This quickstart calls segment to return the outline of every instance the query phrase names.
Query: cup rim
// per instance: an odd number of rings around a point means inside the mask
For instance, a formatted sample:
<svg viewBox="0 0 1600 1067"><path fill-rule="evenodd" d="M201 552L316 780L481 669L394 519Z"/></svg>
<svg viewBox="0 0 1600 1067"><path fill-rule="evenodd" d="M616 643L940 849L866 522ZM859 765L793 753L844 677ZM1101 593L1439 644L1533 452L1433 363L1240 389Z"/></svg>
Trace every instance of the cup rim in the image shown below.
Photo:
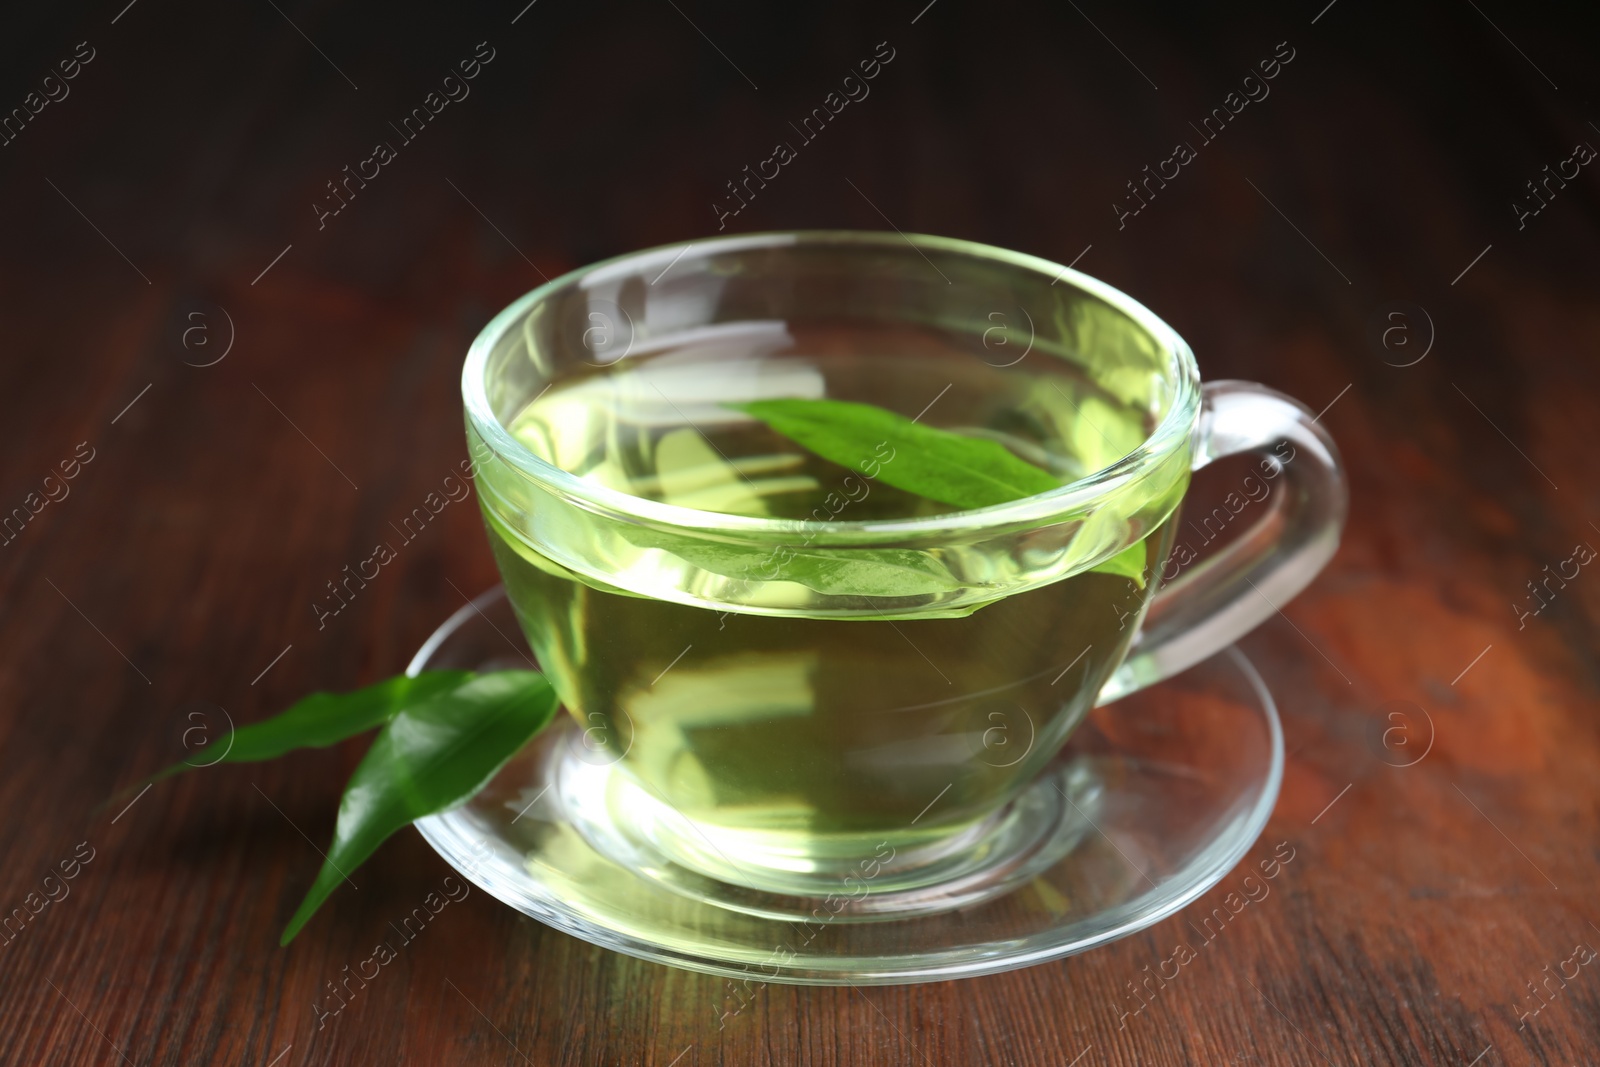
<svg viewBox="0 0 1600 1067"><path fill-rule="evenodd" d="M696 238L614 256L564 273L523 295L494 316L472 341L462 372L463 402L472 427L498 457L535 482L589 509L626 521L701 532L743 535L789 535L799 529L848 540L889 538L1040 524L1081 508L1135 479L1188 439L1199 412L1200 388L1198 369L1192 350L1173 328L1143 304L1103 281L1043 258L974 241L898 231L795 230ZM485 369L497 342L536 305L556 292L615 272L646 273L669 266L691 251L739 251L787 247L800 244L880 246L906 243L915 249L959 253L1048 276L1088 294L1121 311L1165 349L1172 364L1174 394L1164 418L1141 444L1115 462L1050 491L1005 503L914 518L840 521L743 516L692 508L639 497L580 478L537 456L503 426L489 403Z"/></svg>

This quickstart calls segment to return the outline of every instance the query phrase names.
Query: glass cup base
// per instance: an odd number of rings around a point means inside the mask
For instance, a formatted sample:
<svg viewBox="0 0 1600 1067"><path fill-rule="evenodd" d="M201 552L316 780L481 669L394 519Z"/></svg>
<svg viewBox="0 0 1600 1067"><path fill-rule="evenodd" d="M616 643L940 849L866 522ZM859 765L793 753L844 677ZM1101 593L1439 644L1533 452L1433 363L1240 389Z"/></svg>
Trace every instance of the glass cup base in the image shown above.
<svg viewBox="0 0 1600 1067"><path fill-rule="evenodd" d="M767 852L739 837L696 824L619 771L615 762L598 763L582 743L582 729L565 719L554 728L561 735L545 739L550 760L541 771L572 828L599 854L672 892L717 907L775 920L809 921L826 914L832 922L887 921L969 907L1012 891L1067 855L1090 828L1100 794L1099 783L1080 768L1064 767L1048 773L992 816L951 835L934 835L915 848L875 842L871 833L844 839L838 860Z"/></svg>
<svg viewBox="0 0 1600 1067"><path fill-rule="evenodd" d="M957 839L942 838L855 872L792 868L688 833L686 821L649 797L583 746L581 728L565 715L527 746L468 805L416 823L426 840L467 879L522 912L591 943L653 961L755 982L806 984L895 984L993 973L1067 956L1145 928L1178 910L1217 883L1257 839L1276 800L1284 761L1281 731L1272 697L1245 655L1232 647L1181 674L1091 713L1047 771L998 814ZM526 668L528 658L504 591L496 587L456 613L421 648L407 670Z"/></svg>

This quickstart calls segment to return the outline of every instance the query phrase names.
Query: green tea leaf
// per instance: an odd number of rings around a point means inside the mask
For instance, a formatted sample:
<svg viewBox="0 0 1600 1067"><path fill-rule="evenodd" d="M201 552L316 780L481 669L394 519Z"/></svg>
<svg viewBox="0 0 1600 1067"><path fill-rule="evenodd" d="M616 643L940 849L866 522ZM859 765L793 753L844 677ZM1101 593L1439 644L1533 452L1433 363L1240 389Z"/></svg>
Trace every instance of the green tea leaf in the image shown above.
<svg viewBox="0 0 1600 1067"><path fill-rule="evenodd" d="M1003 503L1056 489L1062 484L1052 474L1017 457L1000 443L921 425L906 417L872 405L827 399L789 398L730 404L823 458L854 470L867 462L879 468L873 476L894 487L965 510Z"/></svg>
<svg viewBox="0 0 1600 1067"><path fill-rule="evenodd" d="M535 734L551 721L559 700L543 675L529 671L503 671L478 676L401 710L382 729L348 783L340 805L334 837L318 877L284 931L280 943L287 945L338 885L388 837L411 821L452 808L473 796Z"/></svg>
<svg viewBox="0 0 1600 1067"><path fill-rule="evenodd" d="M1139 541L1093 568L1090 572L1110 574L1133 580L1141 591L1145 586L1145 563L1146 555L1144 541Z"/></svg>
<svg viewBox="0 0 1600 1067"><path fill-rule="evenodd" d="M853 469L865 462L878 468L873 477L902 490L963 509L978 508L1003 503L1059 488L1061 483L1048 472L1020 458L998 442L923 426L898 414L868 404L824 399L791 398L730 404L825 459ZM1133 545L1090 570L1130 578L1143 590L1145 553L1142 542ZM832 585L847 585L846 572L824 572ZM833 591L803 577L784 576L825 592ZM889 460L879 451L885 444L892 449ZM826 556L821 553L801 553L802 563L809 555ZM889 571L871 572L890 579Z"/></svg>
<svg viewBox="0 0 1600 1067"><path fill-rule="evenodd" d="M157 781L189 769L223 763L253 762L273 759L295 749L326 747L384 724L403 708L426 701L469 680L473 673L465 671L426 671L414 676L400 675L346 694L319 692L308 695L283 712L260 722L236 728L230 736L209 743L225 750L219 758L204 756L195 762L181 761L152 776L148 781Z"/></svg>

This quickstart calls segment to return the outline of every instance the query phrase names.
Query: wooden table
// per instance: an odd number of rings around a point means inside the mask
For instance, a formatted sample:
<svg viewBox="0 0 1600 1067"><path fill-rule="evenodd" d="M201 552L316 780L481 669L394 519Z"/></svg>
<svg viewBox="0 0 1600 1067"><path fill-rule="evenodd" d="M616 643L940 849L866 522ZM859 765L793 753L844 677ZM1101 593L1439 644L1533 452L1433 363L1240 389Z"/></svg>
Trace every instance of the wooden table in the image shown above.
<svg viewBox="0 0 1600 1067"><path fill-rule="evenodd" d="M1600 573L1528 592L1582 543L1600 546L1594 439L1600 416L1596 169L1526 190L1599 137L1593 31L1572 10L1442 2L1408 10L1347 0L1240 11L926 2L792 7L763 18L734 3L379 5L112 2L79 12L38 4L5 15L3 107L29 107L0 144L0 417L5 439L1 507L28 513L0 546L0 909L29 908L0 946L0 1060L7 1064L1301 1064L1575 1064L1599 1059L1600 967L1579 963L1600 940L1596 706ZM276 937L315 870L358 745L162 783L126 807L106 799L217 729L272 713L313 688L348 688L398 670L439 620L496 580L475 508L452 506L340 616L318 630L310 603L465 455L456 382L467 343L492 313L545 277L620 251L716 232L725 183L765 158L881 41L894 55L869 85L726 228L852 227L950 233L1069 261L1145 300L1191 340L1208 377L1255 378L1306 400L1341 443L1354 486L1346 543L1324 578L1245 644L1282 703L1290 757L1278 809L1248 863L1287 841L1297 855L1266 898L1135 1017L1128 987L1184 937L1184 915L1084 956L1005 975L937 985L859 990L772 987L720 1032L721 980L616 956L548 929L475 892L320 1029L312 1001L448 870L412 831L392 840L288 950ZM410 138L393 128L476 55L476 77ZM385 140L396 150L372 178L337 200L328 189ZM1132 200L1146 167L1177 176Z"/></svg>

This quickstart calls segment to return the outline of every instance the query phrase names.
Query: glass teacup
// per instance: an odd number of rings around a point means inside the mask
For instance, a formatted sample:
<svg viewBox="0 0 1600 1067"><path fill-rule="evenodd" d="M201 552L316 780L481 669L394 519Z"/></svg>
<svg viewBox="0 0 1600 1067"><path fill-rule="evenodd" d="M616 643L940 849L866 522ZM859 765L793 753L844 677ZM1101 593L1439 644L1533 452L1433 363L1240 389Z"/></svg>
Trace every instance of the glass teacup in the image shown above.
<svg viewBox="0 0 1600 1067"><path fill-rule="evenodd" d="M1149 310L1103 283L1046 261L969 242L898 234L816 232L716 238L623 256L569 274L525 296L492 320L472 346L463 377L468 433L493 550L521 627L575 722L552 771L568 815L594 845L634 870L707 900L781 913L853 885L846 913L861 919L949 907L1001 891L1073 842L1049 765L1088 710L1193 665L1254 627L1312 580L1335 550L1347 499L1334 445L1302 406L1257 384L1200 381L1189 347ZM1060 488L978 508L959 509L900 489L893 465L928 464L886 436L847 458L808 455L743 406L788 398L848 400L1004 447L1057 478ZM1256 453L1249 531L1204 559L1174 534L1191 472L1221 455ZM1198 522L1227 523L1240 511L1229 504Z"/></svg>

